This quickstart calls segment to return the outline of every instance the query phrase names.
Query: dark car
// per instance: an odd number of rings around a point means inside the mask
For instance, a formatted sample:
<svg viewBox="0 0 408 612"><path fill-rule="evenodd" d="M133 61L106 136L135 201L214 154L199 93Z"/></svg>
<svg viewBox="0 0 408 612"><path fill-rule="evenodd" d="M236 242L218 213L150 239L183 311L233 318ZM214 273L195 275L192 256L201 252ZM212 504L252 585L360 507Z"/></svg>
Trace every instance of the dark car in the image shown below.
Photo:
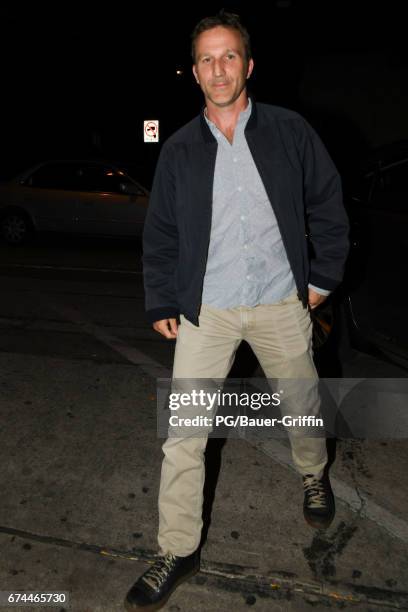
<svg viewBox="0 0 408 612"><path fill-rule="evenodd" d="M408 367L408 310L407 306L408 224L408 141L400 141L374 151L365 161L347 189L346 203L351 223L351 249L347 265L344 286L346 297L345 301L348 325L353 342L361 348L374 348L396 363Z"/></svg>
<svg viewBox="0 0 408 612"><path fill-rule="evenodd" d="M83 160L85 161L53 161L42 163L30 168L13 179L0 185L0 232L6 242L16 245L22 244L33 231L116 236L141 236L150 193L120 167L106 162Z"/></svg>

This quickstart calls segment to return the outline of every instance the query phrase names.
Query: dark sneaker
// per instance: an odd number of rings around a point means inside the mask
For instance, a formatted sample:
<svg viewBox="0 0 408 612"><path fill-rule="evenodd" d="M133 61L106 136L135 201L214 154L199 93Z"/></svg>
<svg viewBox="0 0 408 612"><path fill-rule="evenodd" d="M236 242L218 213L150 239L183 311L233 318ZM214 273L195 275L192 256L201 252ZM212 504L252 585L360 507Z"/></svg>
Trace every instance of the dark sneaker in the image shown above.
<svg viewBox="0 0 408 612"><path fill-rule="evenodd" d="M199 559L199 553L197 551L186 557L179 557L169 553L159 558L136 582L129 591L126 597L124 605L126 610L131 611L139 610L149 612L162 608L178 585L199 571L200 566Z"/></svg>
<svg viewBox="0 0 408 612"><path fill-rule="evenodd" d="M325 472L320 479L315 476L310 474L303 476L304 496L304 503L303 507L304 517L307 523L313 527L319 529L327 528L331 523L335 514L335 505L334 498L327 473Z"/></svg>

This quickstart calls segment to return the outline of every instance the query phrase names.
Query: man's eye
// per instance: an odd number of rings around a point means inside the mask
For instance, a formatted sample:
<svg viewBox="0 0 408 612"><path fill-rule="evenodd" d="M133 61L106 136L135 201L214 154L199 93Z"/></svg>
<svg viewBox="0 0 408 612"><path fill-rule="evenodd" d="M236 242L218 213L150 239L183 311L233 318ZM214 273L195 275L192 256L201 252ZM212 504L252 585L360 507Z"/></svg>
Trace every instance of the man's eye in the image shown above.
<svg viewBox="0 0 408 612"><path fill-rule="evenodd" d="M235 58L235 55L233 54L229 54L228 53L227 58L230 60Z"/></svg>
<svg viewBox="0 0 408 612"><path fill-rule="evenodd" d="M210 62L210 58L203 58L203 63L208 63Z"/></svg>

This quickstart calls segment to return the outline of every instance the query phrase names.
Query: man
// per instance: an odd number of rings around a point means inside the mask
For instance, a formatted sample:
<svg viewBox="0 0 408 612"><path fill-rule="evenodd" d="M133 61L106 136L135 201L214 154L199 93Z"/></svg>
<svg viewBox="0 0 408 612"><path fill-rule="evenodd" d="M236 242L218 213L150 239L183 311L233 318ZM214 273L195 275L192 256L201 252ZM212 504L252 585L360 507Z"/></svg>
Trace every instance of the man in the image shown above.
<svg viewBox="0 0 408 612"><path fill-rule="evenodd" d="M177 339L172 381L191 379L226 379L241 339L247 339L256 354L267 378L317 379L312 357L310 308L318 307L341 280L348 247L348 225L342 202L340 178L319 137L299 114L282 108L255 103L247 96L246 83L254 68L248 34L237 16L223 12L200 22L192 34L193 74L205 97L205 108L201 114L174 134L163 146L157 167L145 226L143 255L147 314L155 329L167 339ZM159 559L131 588L125 602L127 610L156 610L162 607L178 584L198 571L206 437L187 436L169 437L163 446L164 457L159 498ZM302 476L305 491L304 516L314 527L326 527L334 517L334 501L325 469L327 461L325 438L290 435L294 464ZM299 407L300 414L318 414L317 405ZM313 247L314 257L310 262L307 232Z"/></svg>

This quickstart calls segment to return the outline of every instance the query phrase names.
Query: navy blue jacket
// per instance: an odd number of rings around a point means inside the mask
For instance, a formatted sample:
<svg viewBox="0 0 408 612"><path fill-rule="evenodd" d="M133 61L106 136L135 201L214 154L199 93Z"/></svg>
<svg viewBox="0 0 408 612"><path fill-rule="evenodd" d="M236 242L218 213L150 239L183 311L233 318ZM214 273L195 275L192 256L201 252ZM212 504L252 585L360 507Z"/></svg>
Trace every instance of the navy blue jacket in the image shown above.
<svg viewBox="0 0 408 612"><path fill-rule="evenodd" d="M333 290L341 281L348 248L348 219L343 205L341 182L339 175L321 140L305 119L295 112L280 107L253 103L252 112L245 129L247 142L274 211L301 300L306 307L308 296L308 283L324 289ZM143 234L143 266L147 317L150 322L177 316L181 313L197 326L211 229L213 180L218 144L201 114L173 134L162 147L155 173Z"/></svg>

